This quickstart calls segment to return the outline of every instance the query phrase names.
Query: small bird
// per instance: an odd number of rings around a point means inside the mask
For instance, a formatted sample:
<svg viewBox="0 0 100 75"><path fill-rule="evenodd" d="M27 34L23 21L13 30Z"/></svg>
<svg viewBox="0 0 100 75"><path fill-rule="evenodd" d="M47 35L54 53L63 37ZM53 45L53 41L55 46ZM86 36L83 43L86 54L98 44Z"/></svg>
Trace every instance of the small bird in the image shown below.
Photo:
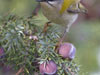
<svg viewBox="0 0 100 75"><path fill-rule="evenodd" d="M44 15L50 22L48 23L52 22L55 23L59 25L62 25L65 29L63 36L61 40L62 42L63 40L66 35L66 34L69 30L70 26L74 23L77 18L79 13L86 13L86 9L85 8L80 2L80 0L38 0L36 1L40 2L41 7Z"/></svg>

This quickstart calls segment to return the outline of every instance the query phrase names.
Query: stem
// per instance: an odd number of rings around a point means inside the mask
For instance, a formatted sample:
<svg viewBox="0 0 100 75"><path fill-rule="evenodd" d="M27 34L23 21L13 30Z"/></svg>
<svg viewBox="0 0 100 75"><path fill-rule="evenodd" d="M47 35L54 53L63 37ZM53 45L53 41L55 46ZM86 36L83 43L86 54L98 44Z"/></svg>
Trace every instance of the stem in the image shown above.
<svg viewBox="0 0 100 75"><path fill-rule="evenodd" d="M21 67L15 75L18 75L24 71L24 67Z"/></svg>
<svg viewBox="0 0 100 75"><path fill-rule="evenodd" d="M32 13L33 15L37 15L37 14L39 11L41 7L39 2L35 8Z"/></svg>
<svg viewBox="0 0 100 75"><path fill-rule="evenodd" d="M60 46L64 39L67 34L67 33L69 30L70 29L66 28L62 36L62 38L60 38L59 42L57 44L55 49L58 54L59 45Z"/></svg>

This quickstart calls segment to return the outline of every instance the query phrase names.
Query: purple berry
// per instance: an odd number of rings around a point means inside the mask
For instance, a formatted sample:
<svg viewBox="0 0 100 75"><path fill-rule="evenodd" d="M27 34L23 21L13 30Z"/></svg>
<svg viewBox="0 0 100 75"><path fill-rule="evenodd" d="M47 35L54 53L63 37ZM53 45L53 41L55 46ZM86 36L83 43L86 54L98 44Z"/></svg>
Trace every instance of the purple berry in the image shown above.
<svg viewBox="0 0 100 75"><path fill-rule="evenodd" d="M11 70L13 68L9 65L4 65L3 68L3 72L7 72Z"/></svg>
<svg viewBox="0 0 100 75"><path fill-rule="evenodd" d="M0 58L3 58L4 50L4 48L0 47Z"/></svg>
<svg viewBox="0 0 100 75"><path fill-rule="evenodd" d="M67 58L72 60L73 59L74 59L76 51L76 49L73 44L69 43L63 43L65 44L61 44L61 46L59 48L59 53L63 58Z"/></svg>
<svg viewBox="0 0 100 75"><path fill-rule="evenodd" d="M57 71L57 65L52 61L47 61L49 62L45 62L41 64L40 63L39 70L40 68L40 73L43 75L47 74L48 75L52 75L56 73Z"/></svg>

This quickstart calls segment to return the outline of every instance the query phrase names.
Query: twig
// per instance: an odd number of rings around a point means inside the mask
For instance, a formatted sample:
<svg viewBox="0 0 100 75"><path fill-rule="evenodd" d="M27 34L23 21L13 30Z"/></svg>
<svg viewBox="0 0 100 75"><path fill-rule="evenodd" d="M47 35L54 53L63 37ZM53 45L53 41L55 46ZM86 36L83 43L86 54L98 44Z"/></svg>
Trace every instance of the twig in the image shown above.
<svg viewBox="0 0 100 75"><path fill-rule="evenodd" d="M24 67L21 67L16 74L17 75L18 75L24 71ZM23 75L24 75L24 74L23 73Z"/></svg>
<svg viewBox="0 0 100 75"><path fill-rule="evenodd" d="M66 74L69 74L65 71L68 70L68 71L71 75L75 75L72 71L71 73L71 69L69 67L67 68L66 69L65 64L62 64Z"/></svg>
<svg viewBox="0 0 100 75"><path fill-rule="evenodd" d="M39 2L35 8L32 13L33 15L37 15L37 14L39 11L41 7Z"/></svg>
<svg viewBox="0 0 100 75"><path fill-rule="evenodd" d="M69 68L66 69L72 74L70 75L75 75L72 71L71 73L71 69Z"/></svg>

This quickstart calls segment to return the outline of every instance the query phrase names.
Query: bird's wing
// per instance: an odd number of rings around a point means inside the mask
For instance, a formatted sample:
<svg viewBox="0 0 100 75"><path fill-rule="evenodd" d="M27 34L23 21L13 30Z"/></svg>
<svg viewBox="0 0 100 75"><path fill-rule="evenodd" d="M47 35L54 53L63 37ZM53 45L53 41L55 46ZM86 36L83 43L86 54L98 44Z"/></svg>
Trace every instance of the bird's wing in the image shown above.
<svg viewBox="0 0 100 75"><path fill-rule="evenodd" d="M71 13L87 13L87 9L79 2L76 4L70 5L72 6L68 8L67 11Z"/></svg>
<svg viewBox="0 0 100 75"><path fill-rule="evenodd" d="M88 12L86 11L88 11L82 3L79 3L78 6L81 12L86 13Z"/></svg>

